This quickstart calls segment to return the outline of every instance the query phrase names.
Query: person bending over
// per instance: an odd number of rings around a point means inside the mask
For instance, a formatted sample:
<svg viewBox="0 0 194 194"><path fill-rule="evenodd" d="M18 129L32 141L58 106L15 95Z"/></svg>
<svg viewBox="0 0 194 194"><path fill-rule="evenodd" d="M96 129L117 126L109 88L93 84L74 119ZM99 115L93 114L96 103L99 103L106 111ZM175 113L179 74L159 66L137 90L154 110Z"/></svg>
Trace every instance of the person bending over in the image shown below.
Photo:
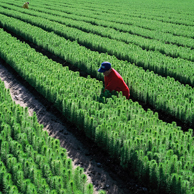
<svg viewBox="0 0 194 194"><path fill-rule="evenodd" d="M119 92L121 91L124 97L125 96L127 100L128 99L130 98L130 92L128 87L121 76L116 70L111 67L111 63L109 62L103 62L98 70L98 72L102 73L104 74L105 90L113 91L114 90Z"/></svg>
<svg viewBox="0 0 194 194"><path fill-rule="evenodd" d="M30 8L28 7L29 3L30 2L25 2L27 3L24 3L22 7L26 9Z"/></svg>

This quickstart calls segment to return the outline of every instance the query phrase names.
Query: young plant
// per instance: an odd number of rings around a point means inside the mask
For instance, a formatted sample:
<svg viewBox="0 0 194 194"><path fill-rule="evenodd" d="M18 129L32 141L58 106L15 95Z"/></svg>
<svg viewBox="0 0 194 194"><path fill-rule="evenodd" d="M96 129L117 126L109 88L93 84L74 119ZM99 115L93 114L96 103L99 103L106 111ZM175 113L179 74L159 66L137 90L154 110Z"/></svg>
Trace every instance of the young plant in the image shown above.
<svg viewBox="0 0 194 194"><path fill-rule="evenodd" d="M87 183L86 189L86 193L89 194L93 194L94 190L93 186L90 182L88 185Z"/></svg>
<svg viewBox="0 0 194 194"><path fill-rule="evenodd" d="M37 191L37 189L35 185L31 183L29 183L28 185L27 183L26 194L38 194Z"/></svg>
<svg viewBox="0 0 194 194"><path fill-rule="evenodd" d="M82 186L81 190L84 194L85 193L85 189L87 180L87 176L84 174L82 174L81 179L81 188Z"/></svg>
<svg viewBox="0 0 194 194"><path fill-rule="evenodd" d="M80 173L81 167L77 166L74 170L74 182L77 190L81 190L81 184L80 186L81 182L81 174Z"/></svg>
<svg viewBox="0 0 194 194"><path fill-rule="evenodd" d="M74 193L76 190L76 188L73 180L70 180L67 184L67 193Z"/></svg>

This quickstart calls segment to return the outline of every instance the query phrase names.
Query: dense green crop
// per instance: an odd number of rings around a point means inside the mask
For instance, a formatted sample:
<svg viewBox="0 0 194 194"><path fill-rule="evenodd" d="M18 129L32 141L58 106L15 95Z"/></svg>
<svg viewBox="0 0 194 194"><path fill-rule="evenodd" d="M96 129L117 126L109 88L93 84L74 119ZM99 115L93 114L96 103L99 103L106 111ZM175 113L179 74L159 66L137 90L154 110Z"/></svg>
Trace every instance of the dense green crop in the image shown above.
<svg viewBox="0 0 194 194"><path fill-rule="evenodd" d="M127 101L121 94L104 92L103 83L97 80L103 80L102 74L97 73L98 66L103 61L110 61L115 69L121 74L129 86L131 94L134 98L150 104L158 110L162 110L193 126L194 120L193 108L194 92L192 87L194 83L193 64L193 32L194 24L192 18L192 2L171 1L167 2L137 1L125 1L118 4L114 1L101 1L97 2L88 0L79 2L67 1L38 1L30 3L32 9L24 10L18 5L19 1L4 2L0 1L0 25L5 29L32 42L91 75L94 79L80 77L79 72L73 72L57 63L38 53L26 44L20 42L4 31L0 29L0 56L10 65L28 82L58 108L67 119L76 124L78 128L105 150L109 153L110 157L118 159L121 166L148 186L151 193L160 193L189 194L194 192L194 167L193 130L183 133L176 123L168 124L158 119L158 115L150 110L144 111L140 105L131 100ZM11 112L5 105L2 115L0 111L0 119L5 121L1 126L1 146L2 158L0 179L5 191L30 193L50 189L52 193L60 193L61 184L64 189L61 193L69 192L72 188L81 192L86 191L91 194L93 188L90 184L85 186L86 176L79 176L80 168L71 171L71 161L65 160L65 170L59 158L55 158L55 154L50 150L56 148L60 156L59 142L53 140L45 133L41 134L42 127L38 127L38 136L34 135L35 131L31 130L31 125L26 122L30 118L18 115L20 111ZM26 153L31 159L24 159ZM15 114L16 119L8 119ZM144 67L146 71L136 66ZM26 115L25 109L21 115ZM41 184L36 180L41 178ZM27 171L21 171L25 167ZM75 180L71 181L74 175ZM44 189L40 185L45 185ZM191 85L182 85L186 83ZM63 179L69 180L64 182Z"/></svg>
<svg viewBox="0 0 194 194"><path fill-rule="evenodd" d="M4 84L1 80L0 85L0 191L5 194L19 194L23 193L30 194L36 194L40 193L45 194L67 194L71 193L82 194L93 194L93 185L87 183L87 179L83 169L78 166L74 170L73 168L71 159L67 157L66 149L60 147L60 141L49 136L47 131L43 131L43 125L39 124L35 112L31 118L28 114L28 108L23 108L13 102L10 95L9 90L4 88ZM104 191L99 191L100 194L104 194Z"/></svg>
<svg viewBox="0 0 194 194"><path fill-rule="evenodd" d="M185 135L175 123L170 125L159 120L157 114L154 114L150 111L145 112L139 104L126 99L119 94L119 99L114 94L111 98L110 94L100 94L103 87L102 83L94 79L80 77L78 72L72 72L42 55L36 52L27 45L20 42L13 38L8 34L1 30L1 41L3 45L1 52L1 56L22 76L43 95L50 101L54 103L56 106L69 120L77 125L79 129L84 131L87 136L95 141L100 146L108 152L112 158L120 158L120 164L126 169L130 167L132 175L133 173L141 180L148 184L154 185L149 187L155 191L159 189L168 193L169 187L173 187L174 176L180 177L180 185L174 186L174 189L182 189L184 193L188 187L190 190L193 185L186 184L192 178L187 169L192 169L193 147L193 137L192 139L193 130L189 130ZM14 130L14 134L19 138L22 148L28 140L34 145L42 145L42 139L34 139L31 134L27 136L21 131L18 132ZM45 141L49 143L50 139L47 134ZM166 184L169 186L162 188L160 184ZM46 153L48 149L44 147L42 151ZM41 163L41 158L38 158L38 164ZM22 126L26 126L26 122L22 122ZM57 172L54 167L52 174ZM3 133L5 137L9 130ZM189 164L187 160L191 161Z"/></svg>
<svg viewBox="0 0 194 194"><path fill-rule="evenodd" d="M171 76L183 83L194 85L193 68L193 60L194 53L191 49L183 47L179 47L174 45L170 45L162 44L159 42L153 42L152 40L139 38L136 36L130 38L129 33L122 33L118 31L113 30L94 25L89 25L88 23L60 18L56 16L51 16L47 14L43 14L32 10L29 16L27 11L25 11L25 14L18 12L20 8L15 8L12 6L7 6L7 4L2 4L5 6L11 9L11 10L0 9L0 12L6 15L21 19L21 20L25 21L42 28L48 31L52 31L59 35L72 40L76 40L80 44L85 46L88 48L97 50L100 52L106 52L110 55L114 55L121 60L126 60L139 66L164 76ZM149 41L146 45L145 41ZM118 47L114 47L115 44ZM35 16L30 16L33 14ZM16 9L17 11L12 10ZM181 72L184 71L184 74Z"/></svg>
<svg viewBox="0 0 194 194"><path fill-rule="evenodd" d="M80 45L76 42L72 42L56 35L55 33L51 32L47 32L41 29L25 23L18 20L1 15L2 20L0 22L3 27L15 33L53 53L57 56L78 67L82 70L87 72L93 76L101 80L103 79L101 74L97 74L97 64L100 64L101 61L112 61L115 67L123 76L130 88L132 95L136 98L152 105L158 110L162 110L174 116L183 121L189 123L192 127L193 123L194 115L192 110L194 105L192 102L194 94L193 88L188 85L185 86L181 84L173 78L170 77L164 78L147 70L146 72L142 69L130 64L125 61L121 61L112 56L105 54L100 54L97 52L91 51ZM165 66L161 66L161 70L165 72L166 70ZM192 77L188 78L193 82Z"/></svg>

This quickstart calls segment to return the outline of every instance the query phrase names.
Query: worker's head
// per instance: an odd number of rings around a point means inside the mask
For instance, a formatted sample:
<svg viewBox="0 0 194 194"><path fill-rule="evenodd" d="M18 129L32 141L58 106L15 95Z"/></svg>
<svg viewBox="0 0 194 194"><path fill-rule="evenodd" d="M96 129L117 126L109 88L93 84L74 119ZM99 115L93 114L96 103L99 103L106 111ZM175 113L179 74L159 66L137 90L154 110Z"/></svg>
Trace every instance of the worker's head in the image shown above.
<svg viewBox="0 0 194 194"><path fill-rule="evenodd" d="M104 74L104 76L108 76L112 69L111 67L111 63L109 62L104 62L100 65L102 66L98 69L98 73L99 72Z"/></svg>
<svg viewBox="0 0 194 194"><path fill-rule="evenodd" d="M26 3L29 4L29 2Z"/></svg>

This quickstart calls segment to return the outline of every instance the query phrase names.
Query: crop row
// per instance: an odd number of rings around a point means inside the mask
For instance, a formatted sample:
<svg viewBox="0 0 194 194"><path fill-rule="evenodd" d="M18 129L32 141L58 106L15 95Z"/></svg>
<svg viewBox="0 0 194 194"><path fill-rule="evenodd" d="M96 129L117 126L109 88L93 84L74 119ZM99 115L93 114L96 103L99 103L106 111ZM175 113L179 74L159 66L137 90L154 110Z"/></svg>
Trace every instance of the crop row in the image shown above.
<svg viewBox="0 0 194 194"><path fill-rule="evenodd" d="M0 13L17 18L42 28L48 31L52 31L59 35L72 40L76 40L80 44L85 46L91 49L97 50L101 52L106 52L111 55L115 55L119 59L126 60L139 66L159 74L165 76L169 76L173 77L183 83L187 83L194 86L194 78L192 68L194 68L193 63L179 58L173 59L175 58L168 57L156 51L155 52L151 51L147 51L137 46L132 44L128 44L115 40L110 39L105 37L97 36L99 35L84 32L78 29L69 27L40 17L27 15L13 10L7 10L3 8L0 8ZM78 22L74 22L63 19L62 22L72 26L77 26L81 25L82 27L79 28L84 28L86 29L90 27L87 25L84 26L83 23ZM183 54L194 60L194 54L192 50L190 50L191 54L189 56L186 50ZM95 32L100 32L101 28L96 27ZM175 52L174 55L176 55L176 51L172 50L171 53ZM118 38L122 37L118 32ZM182 73L184 70L184 74Z"/></svg>
<svg viewBox="0 0 194 194"><path fill-rule="evenodd" d="M114 21L115 18L117 23L130 24L152 30L158 30L157 26L163 32L172 33L172 32L178 35L185 36L182 34L184 31L188 31L194 28L192 18L190 15L190 21L183 18L185 16L181 15L183 19L176 22L175 23L176 19L175 18L165 21L164 17L163 17L159 19L158 20L156 16L150 16L149 18L143 17L139 15L136 13L132 13L133 11L132 9L131 12L127 11L127 13L119 11L111 11L111 9L106 10L101 7L101 4L99 8L98 9L98 5L94 5L93 7L87 7L87 2L85 2L83 6L80 7L79 5L75 4L70 5L65 2L59 2L49 1L50 5L41 1L37 3L42 7L49 8L53 9L58 8L64 9L68 8L70 12L70 10L76 9L78 12L83 13L84 10L89 13L93 16L93 17L105 15L104 20L109 19L107 20ZM33 3L32 8L37 4ZM191 36L188 32L186 36ZM175 24L171 23L172 20ZM168 18L168 12L166 15L167 15ZM65 5L63 6L60 5ZM143 21L144 23L141 22ZM186 26L185 24L186 21Z"/></svg>
<svg viewBox="0 0 194 194"><path fill-rule="evenodd" d="M77 125L79 129L84 131L86 135L109 153L111 157L120 159L120 164L125 168L131 168L131 173L133 173L141 180L148 184L154 192L169 193L169 189L173 191L179 190L181 194L193 190L194 181L192 176L193 160L193 132L190 128L189 132L183 133L180 127L176 127L176 123L168 124L159 120L157 113L153 114L149 109L146 113L138 103L135 103L131 100L127 100L119 94L118 98L114 96L111 98L102 97L102 102L99 102L101 91L102 83L94 79L80 77L78 72L73 72L39 53L26 44L19 41L0 29L0 38L1 42L0 51L0 56L17 71L20 75L58 108L69 120ZM57 36L52 35L55 39L54 43L58 43ZM37 37L42 34L37 31ZM32 26L29 30L33 34ZM50 40L49 35L46 40ZM167 184L167 188L162 186Z"/></svg>
<svg viewBox="0 0 194 194"><path fill-rule="evenodd" d="M153 3L148 1L139 3L139 1L137 2L131 2L125 1L125 3L123 4L119 4L112 2L111 4L108 2L103 2L101 1L100 3L96 2L91 3L86 1L83 1L79 3L82 4L81 8L86 8L95 11L97 10L107 14L129 17L129 16L154 20L162 21L168 23L172 23L184 25L193 25L192 20L193 13L191 12L192 8L189 3L185 3L180 6L182 8L180 9L175 8L173 11L172 4L175 2L171 1L170 2L172 7L169 8L169 2L166 8L164 2L159 2L159 1L153 6L149 6ZM78 3L74 4L74 3L70 1L66 1L65 3L63 2L59 2L63 5L67 5L75 8L80 6ZM49 2L53 3L53 1L51 0ZM184 5L186 9L184 11Z"/></svg>
<svg viewBox="0 0 194 194"><path fill-rule="evenodd" d="M12 16L17 17L25 21L27 19L28 23L29 22L29 18L25 15L21 14L23 13L38 17L44 18L49 20L55 22L66 25L66 26L76 28L85 32L99 35L103 37L106 37L110 39L114 39L123 42L127 44L131 44L131 43L140 47L140 49L144 49L153 51L157 51L161 53L161 54L165 54L165 56L161 57L162 58L166 58L166 54L168 56L175 58L179 58L177 57L184 59L194 61L194 52L190 48L184 47L179 47L176 45L172 45L163 43L157 40L149 39L144 38L140 36L134 35L129 34L124 32L122 34L121 32L111 28L105 28L101 26L91 24L93 23L93 19L87 18L86 17L87 22L73 20L78 17L77 16L75 17L69 16L69 14L60 13L56 11L46 11L46 13L42 13L45 9L41 8L40 9L38 5L38 11L33 11L23 10L19 7L3 3L0 4L0 5L6 8L10 9L10 11L8 10L3 9L2 13ZM191 62L179 59L178 60L180 64L187 64L191 67L193 65ZM171 58L171 62L169 59L170 67L173 68L171 64L174 63ZM13 11L13 10L21 12L20 14L16 12ZM72 19L63 18L68 17ZM157 72L155 73L159 73L161 72Z"/></svg>
<svg viewBox="0 0 194 194"><path fill-rule="evenodd" d="M158 33L165 34L169 34L177 36L181 36L185 37L192 38L194 37L194 26L190 26L171 24L160 21L156 21L153 19L147 19L141 18L131 17L130 18L128 13L123 16L119 13L120 14L116 13L111 14L106 12L106 13L102 12L102 10L97 10L97 7L93 10L88 10L85 8L76 7L70 8L72 7L61 6L61 3L55 3L51 2L52 6L48 6L42 5L42 4L41 0L40 2L32 3L32 9L37 8L37 4L40 7L44 8L48 8L52 10L57 9L58 11L62 11L62 12L66 10L68 13L70 12L75 15L74 11L76 8L76 15L86 15L82 13L87 11L87 15L91 17L96 19L98 18L102 20L107 22L108 21L113 23L113 25L116 21L116 23L124 25L126 27L130 26L134 28L135 27L139 27L144 29L145 30L154 31ZM12 5L12 3L16 4L14 2L10 2ZM114 28L114 25L110 26Z"/></svg>
<svg viewBox="0 0 194 194"><path fill-rule="evenodd" d="M94 13L86 12L83 13L83 10L79 12L78 11L74 12L73 9L67 8L63 8L60 6L62 5L58 6L53 5L52 7L45 6L48 8L52 11L53 10L61 12L66 12L67 18L72 17L72 13L74 15L78 15L77 19L79 20L81 19L80 14L81 16L85 16L88 18L92 18L92 20L95 20L95 24L97 25L101 25L105 27L109 27L120 31L125 32L136 35L146 37L144 38L155 39L161 41L164 43L172 44L176 44L178 46L184 46L188 47L193 48L193 39L191 38L175 36L172 34L162 32L162 28L161 30L151 30L143 28L141 26L147 22L142 22L140 18L141 23L140 27L139 27L135 25L139 22L135 22L132 26L131 20L130 19L126 20L126 23L116 23L118 17L114 18L115 16L110 17L99 14L95 15ZM41 3L38 7L35 3L31 9L34 10L41 11L45 12L47 10L44 5L41 9ZM189 36L191 35L191 31L184 32ZM12 4L16 5L15 1L7 4ZM183 29L181 30L177 30L175 31L180 32L184 31ZM169 28L167 28L168 30L169 32ZM124 21L124 18L123 20L120 21Z"/></svg>
<svg viewBox="0 0 194 194"><path fill-rule="evenodd" d="M150 9L146 7L142 6L141 8L142 9L137 9L136 5L139 7L139 2L135 5L135 3L128 6L125 3L124 7L123 5L114 4L114 2L109 3L109 2L97 2L90 3L92 2L83 1L79 3L74 4L74 2L68 1L64 2L57 2L59 3L65 7L70 7L76 9L74 8L80 7L80 3L82 5L81 8L85 10L97 11L105 13L105 14L118 15L121 17L132 17L143 18L153 20L161 21L163 22L176 24L189 26L193 26L194 24L192 19L192 15L191 11L189 12L187 7L187 12L183 11L180 9L177 11L180 13L173 13L172 11L172 7L167 13L167 9L156 9L155 5ZM43 6L48 6L48 4L43 2L41 3L45 5ZM49 0L50 4L54 4L54 2ZM146 2L147 5L150 2ZM108 7L108 9L105 8Z"/></svg>
<svg viewBox="0 0 194 194"><path fill-rule="evenodd" d="M128 4L127 0L124 5L111 2L111 4L108 2L97 2L93 1L93 2L84 1L78 2L75 4L74 2L68 1L62 2L64 1L57 1L62 5L64 5L64 7L68 7L75 8L80 7L85 10L98 11L100 11L106 14L109 14L123 16L127 16L150 19L155 20L171 23L179 24L189 26L189 25L193 26L192 13L192 7L190 11L186 4L182 5L181 4L181 9L176 10L178 9L173 10L171 6L169 9L165 7L166 8L161 9L161 6L158 1L157 3L158 9L154 3L154 7L150 7L150 5L149 1L145 2L148 7L144 6L146 5L141 3L141 9L137 9L137 7L140 8L140 4L139 2L135 2ZM54 4L53 1L49 0L49 4ZM41 3L45 5L46 6L48 6L48 4L43 2ZM184 10L183 6L185 6L187 10ZM163 1L162 4L164 3Z"/></svg>
<svg viewBox="0 0 194 194"><path fill-rule="evenodd" d="M93 194L93 185L87 183L87 177L84 173L84 169L78 166L73 170L72 160L67 157L66 149L60 147L60 141L49 136L47 131L43 131L43 125L39 124L35 112L31 118L28 113L28 108L24 108L17 105L12 101L9 90L4 88L4 84L1 80L0 85L0 159L0 190L7 194L15 194L19 193L34 194L40 193L45 194L68 194L72 192L79 194L85 193L89 194ZM103 194L105 192L101 191L99 193Z"/></svg>
<svg viewBox="0 0 194 194"><path fill-rule="evenodd" d="M186 87L170 77L164 78L152 72L146 71L131 64L125 61L121 61L112 56L105 54L100 54L96 52L89 50L75 42L68 41L63 38L58 36L52 32L50 33L43 30L39 28L12 18L6 17L8 16L1 15L0 25L4 28L11 31L16 34L40 46L59 57L76 66L82 70L103 81L103 76L97 72L98 65L103 61L111 61L115 68L123 77L126 81L131 91L132 95L136 98L145 102L147 102L159 110L163 110L172 115L178 118L183 121L190 123L192 125L194 122L194 115L192 110L194 105L193 103L194 91L190 86L186 85ZM162 65L161 68L165 68ZM45 26L47 25L45 22Z"/></svg>

